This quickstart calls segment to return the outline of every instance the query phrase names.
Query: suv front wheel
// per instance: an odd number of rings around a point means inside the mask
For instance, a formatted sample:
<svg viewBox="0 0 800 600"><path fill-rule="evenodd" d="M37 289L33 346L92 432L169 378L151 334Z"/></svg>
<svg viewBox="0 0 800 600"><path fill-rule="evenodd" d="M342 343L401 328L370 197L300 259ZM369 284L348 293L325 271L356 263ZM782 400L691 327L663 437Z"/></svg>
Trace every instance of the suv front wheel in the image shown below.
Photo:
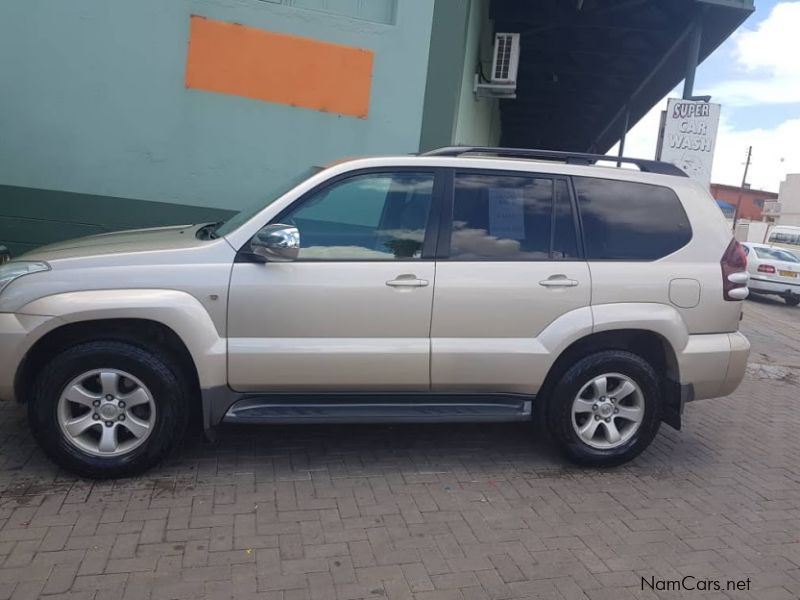
<svg viewBox="0 0 800 600"><path fill-rule="evenodd" d="M188 394L179 369L166 357L125 342L117 341L95 341L82 344L63 351L46 364L39 376L28 409L30 426L34 436L50 459L67 470L92 478L113 478L133 475L144 471L161 461L182 437L188 422Z"/></svg>
<svg viewBox="0 0 800 600"><path fill-rule="evenodd" d="M548 411L549 427L562 451L574 462L582 465L603 467L619 465L632 459L646 449L657 433L661 420L661 393L656 373L648 363L636 354L615 350L599 352L581 359L564 374L554 388Z"/></svg>

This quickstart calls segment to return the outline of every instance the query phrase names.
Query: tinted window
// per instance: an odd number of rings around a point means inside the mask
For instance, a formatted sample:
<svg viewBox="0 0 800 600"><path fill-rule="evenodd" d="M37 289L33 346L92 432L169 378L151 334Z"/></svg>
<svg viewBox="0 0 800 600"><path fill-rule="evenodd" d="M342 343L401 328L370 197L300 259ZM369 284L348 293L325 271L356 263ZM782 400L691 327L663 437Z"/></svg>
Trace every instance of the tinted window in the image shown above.
<svg viewBox="0 0 800 600"><path fill-rule="evenodd" d="M574 216L571 204L567 181L560 180L556 182L555 197L552 260L573 260L579 257L577 238Z"/></svg>
<svg viewBox="0 0 800 600"><path fill-rule="evenodd" d="M403 260L420 258L431 204L434 180L434 173L417 173L403 172L391 174L370 174L353 177L333 184L300 203L299 207L280 217L279 221L295 225L299 229L301 246L299 260Z"/></svg>
<svg viewBox="0 0 800 600"><path fill-rule="evenodd" d="M784 243L792 245L800 245L800 237L796 234L789 233L785 232L777 232L770 235L769 242Z"/></svg>
<svg viewBox="0 0 800 600"><path fill-rule="evenodd" d="M527 177L462 173L456 175L450 257L454 259L469 260L538 260L547 259L550 253L553 209L553 181L549 179L538 179Z"/></svg>
<svg viewBox="0 0 800 600"><path fill-rule="evenodd" d="M654 260L668 255L683 247L690 241L692 234L690 224L678 197L668 188L637 183L593 178L574 178L584 231L587 259L592 260Z"/></svg>

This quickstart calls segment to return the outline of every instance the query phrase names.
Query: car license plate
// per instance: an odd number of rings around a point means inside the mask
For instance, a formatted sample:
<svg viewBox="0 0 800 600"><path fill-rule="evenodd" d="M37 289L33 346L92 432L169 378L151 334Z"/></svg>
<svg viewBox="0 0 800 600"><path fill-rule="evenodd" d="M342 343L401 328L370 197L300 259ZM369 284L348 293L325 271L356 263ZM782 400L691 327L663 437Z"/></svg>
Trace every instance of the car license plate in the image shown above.
<svg viewBox="0 0 800 600"><path fill-rule="evenodd" d="M779 275L783 277L797 278L797 273L790 271L779 271Z"/></svg>

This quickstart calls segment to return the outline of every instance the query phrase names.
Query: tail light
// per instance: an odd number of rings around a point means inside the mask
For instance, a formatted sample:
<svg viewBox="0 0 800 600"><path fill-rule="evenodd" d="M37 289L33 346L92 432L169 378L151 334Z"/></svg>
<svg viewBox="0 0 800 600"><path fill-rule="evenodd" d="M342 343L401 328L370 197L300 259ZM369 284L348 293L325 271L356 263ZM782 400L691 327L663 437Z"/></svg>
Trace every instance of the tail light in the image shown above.
<svg viewBox="0 0 800 600"><path fill-rule="evenodd" d="M770 265L763 264L758 267L757 271L764 273L772 274L776 273L776 270L774 266Z"/></svg>
<svg viewBox="0 0 800 600"><path fill-rule="evenodd" d="M749 276L747 272L747 257L742 246L738 241L734 239L727 248L720 262L722 274L723 292L724 299L728 301L739 301L747 298L749 291L747 286L749 281Z"/></svg>

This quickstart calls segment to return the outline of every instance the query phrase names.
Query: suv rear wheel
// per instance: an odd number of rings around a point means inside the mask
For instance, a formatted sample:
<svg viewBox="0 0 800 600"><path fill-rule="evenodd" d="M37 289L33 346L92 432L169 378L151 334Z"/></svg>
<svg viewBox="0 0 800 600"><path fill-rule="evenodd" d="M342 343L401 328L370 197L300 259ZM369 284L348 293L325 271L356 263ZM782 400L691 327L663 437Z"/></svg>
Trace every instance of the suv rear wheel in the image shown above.
<svg viewBox="0 0 800 600"><path fill-rule="evenodd" d="M38 378L28 409L32 433L51 460L68 470L92 478L109 478L129 476L142 472L162 460L182 437L188 422L188 394L179 369L166 357L143 349L135 345L117 341L96 341L75 346L55 356L44 368Z"/></svg>
<svg viewBox="0 0 800 600"><path fill-rule="evenodd" d="M615 466L633 459L649 445L658 431L661 420L661 394L656 373L648 363L637 355L623 351L604 351L582 358L564 374L553 390L548 411L549 427L562 451L574 462L588 466Z"/></svg>

